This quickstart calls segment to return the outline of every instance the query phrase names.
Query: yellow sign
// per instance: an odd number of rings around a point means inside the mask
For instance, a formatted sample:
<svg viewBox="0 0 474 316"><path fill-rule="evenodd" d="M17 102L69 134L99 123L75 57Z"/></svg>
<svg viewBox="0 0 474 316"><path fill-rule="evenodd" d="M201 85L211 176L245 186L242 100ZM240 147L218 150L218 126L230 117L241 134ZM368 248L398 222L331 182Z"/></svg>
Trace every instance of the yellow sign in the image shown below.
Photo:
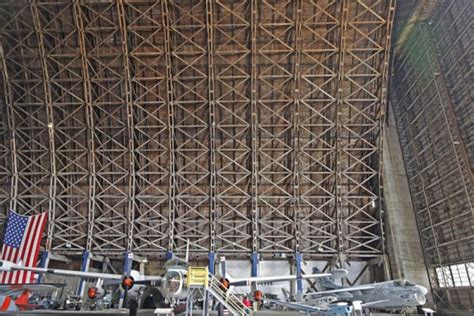
<svg viewBox="0 0 474 316"><path fill-rule="evenodd" d="M208 275L209 277L208 267L188 267L187 278L187 286L188 288L192 286L201 286L207 288L208 284Z"/></svg>

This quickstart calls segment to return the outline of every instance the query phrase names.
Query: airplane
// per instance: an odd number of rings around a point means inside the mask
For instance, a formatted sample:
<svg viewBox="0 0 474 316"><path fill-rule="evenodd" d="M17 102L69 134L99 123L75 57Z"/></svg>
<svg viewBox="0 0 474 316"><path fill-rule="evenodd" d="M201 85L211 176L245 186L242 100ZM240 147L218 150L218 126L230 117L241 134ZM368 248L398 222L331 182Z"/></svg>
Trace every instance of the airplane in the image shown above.
<svg viewBox="0 0 474 316"><path fill-rule="evenodd" d="M326 296L336 296L339 300L348 302L361 301L365 305L362 307L375 308L394 311L412 307L417 307L426 303L426 296L428 289L407 280L395 280L369 284L344 287L336 284L327 277L322 277L319 281L322 287L322 291L306 293L304 297L305 303L311 305L313 298L320 298Z"/></svg>
<svg viewBox="0 0 474 316"><path fill-rule="evenodd" d="M259 284L264 285L268 285L279 282L313 279L330 278L342 278L347 275L348 271L344 269L335 269L332 271L323 273L318 270L311 274L303 274L300 276L295 275L273 276L246 277L244 278L236 278L225 272L225 259L223 256L221 259L221 271L225 276L218 276L221 283L225 289L229 289L232 285L233 287L246 286L255 286Z"/></svg>
<svg viewBox="0 0 474 316"><path fill-rule="evenodd" d="M188 297L188 289L186 285L187 274L189 266L188 261L188 251L186 251L187 255L185 260L175 257L165 262L165 272L163 276L151 276L141 275L137 270L131 270L129 274L115 274L66 270L47 268L26 267L22 265L7 261L0 261L0 271L17 271L22 270L42 274L46 273L69 277L79 277L87 279L106 280L119 281L130 303L136 306L139 299L146 287L154 287L158 289L158 296L155 291L153 297L156 307L164 307L163 304L174 307L180 307L180 302ZM252 284L270 283L284 281L289 281L298 279L297 275L288 275L284 276L233 278L229 276L221 280L223 289L232 286L242 286ZM103 298L105 293L101 282L99 280L95 286L88 288L87 295L90 300L97 300ZM331 273L317 273L301 276L304 279L346 275L348 271L342 270L338 270Z"/></svg>
<svg viewBox="0 0 474 316"><path fill-rule="evenodd" d="M88 272L68 270L47 268L26 267L20 264L16 264L8 261L0 260L0 271L29 271L40 274L51 274L68 277L78 277L86 279L93 279L98 280L96 284L88 289L87 295L90 300L98 300L104 297L106 293L104 289L101 280L108 280L110 285L110 281L121 284L122 288L127 292L127 296L131 299L137 299L142 290L146 287L146 285L160 284L163 279L163 276L147 276L141 275L139 271L131 270L128 275L103 273L101 272Z"/></svg>
<svg viewBox="0 0 474 316"><path fill-rule="evenodd" d="M65 286L65 284L46 283L42 284L0 284L0 312L6 312L32 310L37 309L42 306L38 304L30 304L30 297L33 292L53 292Z"/></svg>
<svg viewBox="0 0 474 316"><path fill-rule="evenodd" d="M326 277L339 278L345 277L347 275L348 271L344 269L336 269L332 271L327 273L318 272L311 274L304 274L300 276L295 275L273 276L248 277L242 278L235 278L228 274L224 272L225 277L220 277L219 281L221 282L223 290L228 290L232 287L248 286L252 286L254 290L252 295L254 299L254 301L263 303L264 297L263 292L257 289L257 285L270 285L274 283L301 280L324 278ZM221 270L225 272L225 267L221 266Z"/></svg>
<svg viewBox="0 0 474 316"><path fill-rule="evenodd" d="M301 313L318 313L324 312L325 315L344 315L352 313L353 310L361 310L364 308L370 308L374 303L376 304L389 301L387 300L365 303L358 301L349 302L345 301L330 301L325 304L319 305L309 305L304 303L296 302L288 302L277 300L268 300L268 302L277 305L285 307L289 310L295 310Z"/></svg>

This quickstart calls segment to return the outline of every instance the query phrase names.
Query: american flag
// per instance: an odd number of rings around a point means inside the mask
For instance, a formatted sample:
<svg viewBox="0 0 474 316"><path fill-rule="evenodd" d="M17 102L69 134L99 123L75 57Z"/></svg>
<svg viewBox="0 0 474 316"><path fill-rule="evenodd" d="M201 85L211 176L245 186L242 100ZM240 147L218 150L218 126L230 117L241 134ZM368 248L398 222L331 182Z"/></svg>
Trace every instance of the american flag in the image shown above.
<svg viewBox="0 0 474 316"><path fill-rule="evenodd" d="M1 255L1 259L15 263L20 263L24 266L29 267L35 267L37 260L42 236L47 220L47 212L32 216L26 216L20 215L12 211L10 211L8 216ZM19 284L34 283L34 273L29 271L16 271L12 272L0 272L0 284L15 283Z"/></svg>

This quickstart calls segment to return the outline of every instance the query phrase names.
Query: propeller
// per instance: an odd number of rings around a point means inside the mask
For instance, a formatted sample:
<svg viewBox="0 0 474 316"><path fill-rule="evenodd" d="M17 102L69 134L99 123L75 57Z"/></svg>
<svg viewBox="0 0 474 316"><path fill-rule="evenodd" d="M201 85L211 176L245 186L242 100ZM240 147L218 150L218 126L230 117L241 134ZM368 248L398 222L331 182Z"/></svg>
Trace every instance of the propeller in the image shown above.
<svg viewBox="0 0 474 316"><path fill-rule="evenodd" d="M124 266L125 266L124 276L121 283L122 287L124 291L123 302L123 307L127 308L128 306L128 292L133 286L135 282L134 278L130 275L131 269L132 258L132 254L128 253L126 259L125 257L125 262Z"/></svg>
<svg viewBox="0 0 474 316"><path fill-rule="evenodd" d="M128 292L133 286L135 282L133 277L128 273L126 272L122 280L121 285L122 288L124 292L123 301L123 305L126 309L128 306Z"/></svg>

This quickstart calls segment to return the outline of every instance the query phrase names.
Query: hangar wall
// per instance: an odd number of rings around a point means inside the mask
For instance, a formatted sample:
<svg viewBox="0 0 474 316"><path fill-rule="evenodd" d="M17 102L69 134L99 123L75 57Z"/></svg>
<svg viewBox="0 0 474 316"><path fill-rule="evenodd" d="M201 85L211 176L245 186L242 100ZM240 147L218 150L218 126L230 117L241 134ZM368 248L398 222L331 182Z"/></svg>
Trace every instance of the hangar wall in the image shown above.
<svg viewBox="0 0 474 316"><path fill-rule="evenodd" d="M370 259L384 255L380 162L394 1L258 1L254 0L204 1L86 1L81 3L68 1L2 2L0 9L2 48L2 102L0 158L5 167L0 170L0 206L4 217L8 208L28 213L47 210L50 214L46 248L59 253L79 253L86 250L109 255L120 255L125 251L150 256L162 256L168 251L181 252L189 238L194 257L218 252L236 258L258 253L263 256L299 252L307 258Z"/></svg>
<svg viewBox="0 0 474 316"><path fill-rule="evenodd" d="M438 1L435 9L425 21L416 23L404 44L396 51L391 84L392 92L391 105L394 111L421 239L425 261L429 271L434 300L439 308L472 310L474 306L474 213L473 176L474 156L473 99L472 52L474 48L473 33L474 2L467 0L455 1Z"/></svg>

